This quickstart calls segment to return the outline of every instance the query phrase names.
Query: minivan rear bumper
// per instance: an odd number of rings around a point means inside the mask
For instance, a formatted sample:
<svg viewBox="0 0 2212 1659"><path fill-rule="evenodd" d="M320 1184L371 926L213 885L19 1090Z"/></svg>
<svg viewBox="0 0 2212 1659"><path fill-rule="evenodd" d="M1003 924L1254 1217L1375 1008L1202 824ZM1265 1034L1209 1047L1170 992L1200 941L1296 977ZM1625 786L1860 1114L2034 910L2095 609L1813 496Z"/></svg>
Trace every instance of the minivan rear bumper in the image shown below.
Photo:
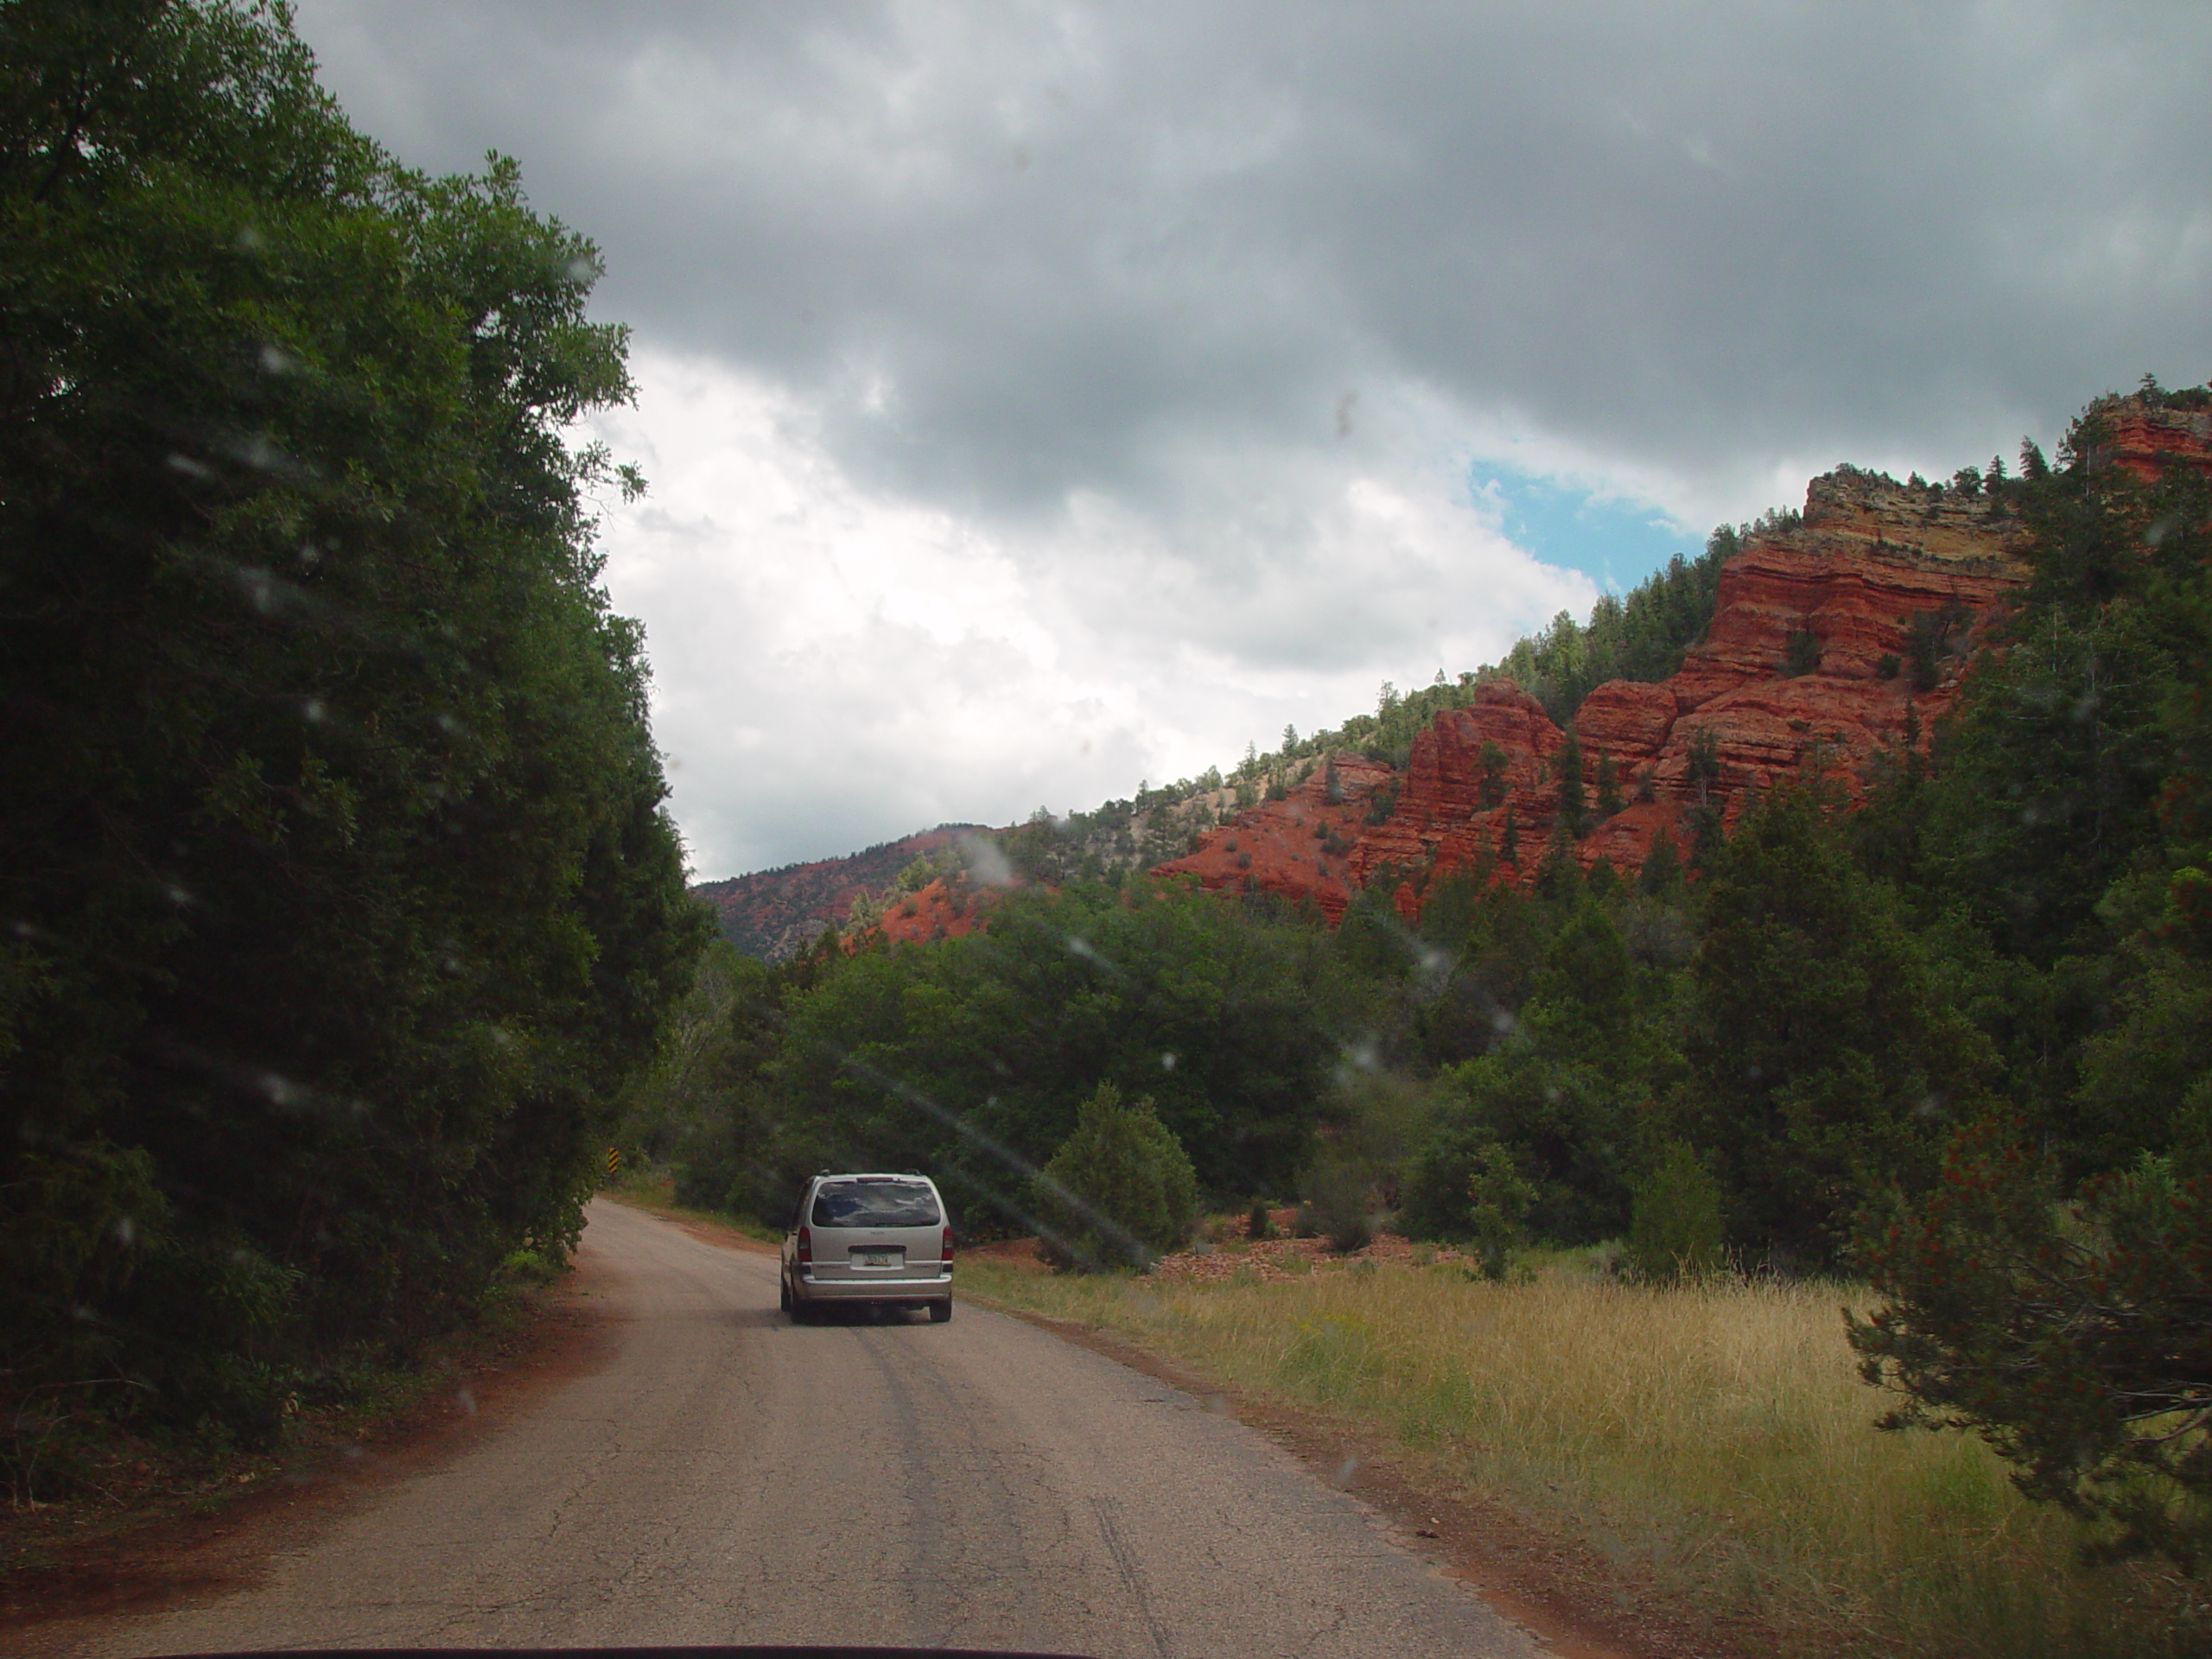
<svg viewBox="0 0 2212 1659"><path fill-rule="evenodd" d="M796 1277L793 1288L799 1299L810 1302L852 1301L855 1302L917 1303L950 1300L954 1273L948 1268L935 1274L896 1277L889 1276L817 1278L810 1269L801 1268Z"/></svg>

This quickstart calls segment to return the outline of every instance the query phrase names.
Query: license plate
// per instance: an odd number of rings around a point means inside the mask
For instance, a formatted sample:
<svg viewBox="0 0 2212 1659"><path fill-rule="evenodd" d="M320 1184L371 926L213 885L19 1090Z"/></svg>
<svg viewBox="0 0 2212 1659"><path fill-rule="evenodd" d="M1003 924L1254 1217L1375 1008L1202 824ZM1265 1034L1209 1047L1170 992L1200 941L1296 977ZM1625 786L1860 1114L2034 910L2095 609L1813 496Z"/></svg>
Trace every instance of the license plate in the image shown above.
<svg viewBox="0 0 2212 1659"><path fill-rule="evenodd" d="M855 1249L850 1253L850 1259L855 1266L870 1268L896 1268L903 1265L903 1249Z"/></svg>

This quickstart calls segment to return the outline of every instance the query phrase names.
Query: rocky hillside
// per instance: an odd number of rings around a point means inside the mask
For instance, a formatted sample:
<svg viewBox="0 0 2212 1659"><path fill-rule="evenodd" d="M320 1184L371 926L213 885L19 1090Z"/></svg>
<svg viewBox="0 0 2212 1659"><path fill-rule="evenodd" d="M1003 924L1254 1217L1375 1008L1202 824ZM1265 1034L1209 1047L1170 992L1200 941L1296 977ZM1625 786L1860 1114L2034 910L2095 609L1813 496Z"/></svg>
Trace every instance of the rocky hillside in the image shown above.
<svg viewBox="0 0 2212 1659"><path fill-rule="evenodd" d="M842 928L855 899L889 889L895 877L918 857L932 854L982 827L949 823L837 859L797 864L696 886L692 891L715 906L723 936L741 952L768 961L781 961L813 942L825 928Z"/></svg>
<svg viewBox="0 0 2212 1659"><path fill-rule="evenodd" d="M1638 871L1662 836L1686 851L1704 824L1726 829L1759 791L1816 768L1834 787L1860 795L1882 760L1926 739L2024 574L2021 524L1971 469L1947 485L1893 479L1846 466L1810 482L1802 513L1772 515L1742 537L1719 570L1710 623L1673 674L1656 681L1610 680L1583 695L1564 726L1509 674L1493 673L1426 695L1451 702L1395 747L1380 742L1378 721L1362 718L1296 753L1249 759L1231 784L1217 774L1063 821L990 833L1012 863L979 881L950 856L943 874L894 892L892 880L918 856L948 847L961 832L950 826L842 859L709 884L728 938L748 952L777 960L847 918L864 894L863 921L895 942L923 942L972 931L995 887L1102 877L1128 868L1192 877L1209 889L1274 893L1337 920L1357 892L1382 881L1410 920L1433 881L1457 871L1527 885L1556 837L1586 869L1603 859L1625 875ZM2146 479L2176 465L2212 469L2212 415L2133 397L2099 400L2094 461ZM1567 834L1560 828L1569 760L1577 765L1583 811Z"/></svg>
<svg viewBox="0 0 2212 1659"><path fill-rule="evenodd" d="M1371 804L1351 829L1311 778L1283 800L1250 808L1160 873L1195 874L1205 886L1274 892L1338 916L1352 890L1384 879L1411 916L1428 880L1461 868L1522 884L1531 880L1562 816L1562 771L1573 738L1587 813L1571 844L1586 868L1602 857L1633 874L1662 832L1688 845L1700 807L1728 823L1756 791L1816 766L1845 791L1861 791L1877 753L1899 748L1911 723L1923 734L1947 705L1993 614L2022 579L2016 523L1983 492L1884 478L1846 467L1813 481L1802 517L1752 535L1722 569L1712 624L1675 674L1655 684L1612 680L1590 692L1565 730L1509 677L1487 680L1465 705L1444 711L1415 739L1403 774L1376 777L1364 762L1349 786ZM1309 849L1349 836L1351 844L1335 864Z"/></svg>

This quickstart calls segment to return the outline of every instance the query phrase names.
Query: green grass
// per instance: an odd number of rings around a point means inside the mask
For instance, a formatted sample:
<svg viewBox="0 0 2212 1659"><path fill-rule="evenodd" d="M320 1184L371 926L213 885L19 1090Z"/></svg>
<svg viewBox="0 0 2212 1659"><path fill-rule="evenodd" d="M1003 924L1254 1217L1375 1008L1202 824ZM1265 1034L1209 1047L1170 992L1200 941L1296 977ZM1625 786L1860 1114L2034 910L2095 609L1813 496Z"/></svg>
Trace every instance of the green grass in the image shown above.
<svg viewBox="0 0 2212 1659"><path fill-rule="evenodd" d="M2001 1659L2079 1655L2141 1659L2205 1650L2212 1629L2196 1588L2157 1568L2083 1567L2073 1522L2019 1497L1993 1453L1966 1434L1884 1434L1872 1427L1884 1402L1858 1379L1840 1316L1849 1287L1734 1282L1674 1289L1621 1285L1561 1257L1519 1283L1478 1282L1455 1264L1332 1266L1290 1282L1258 1283L1249 1274L1207 1287L1124 1278L1059 1278L973 1258L960 1268L963 1291L981 1300L1114 1332L1249 1397L1294 1405L1388 1435L1408 1471L1433 1482L1481 1491L1541 1523L1578 1536L1689 1606L1764 1619L1799 1653L1900 1651Z"/></svg>

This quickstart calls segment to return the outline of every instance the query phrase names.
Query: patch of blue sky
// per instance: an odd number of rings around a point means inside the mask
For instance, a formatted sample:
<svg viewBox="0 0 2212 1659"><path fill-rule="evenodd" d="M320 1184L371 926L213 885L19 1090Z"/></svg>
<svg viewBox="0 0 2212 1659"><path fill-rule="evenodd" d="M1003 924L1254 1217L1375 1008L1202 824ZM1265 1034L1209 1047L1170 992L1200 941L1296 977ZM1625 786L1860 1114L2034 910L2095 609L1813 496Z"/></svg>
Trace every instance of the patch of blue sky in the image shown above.
<svg viewBox="0 0 2212 1659"><path fill-rule="evenodd" d="M1703 550L1704 537L1647 502L1599 491L1496 462L1475 462L1469 470L1469 486L1478 509L1495 513L1499 528L1516 545L1544 563L1583 572L1605 592L1624 593L1661 568L1676 553L1691 558Z"/></svg>

